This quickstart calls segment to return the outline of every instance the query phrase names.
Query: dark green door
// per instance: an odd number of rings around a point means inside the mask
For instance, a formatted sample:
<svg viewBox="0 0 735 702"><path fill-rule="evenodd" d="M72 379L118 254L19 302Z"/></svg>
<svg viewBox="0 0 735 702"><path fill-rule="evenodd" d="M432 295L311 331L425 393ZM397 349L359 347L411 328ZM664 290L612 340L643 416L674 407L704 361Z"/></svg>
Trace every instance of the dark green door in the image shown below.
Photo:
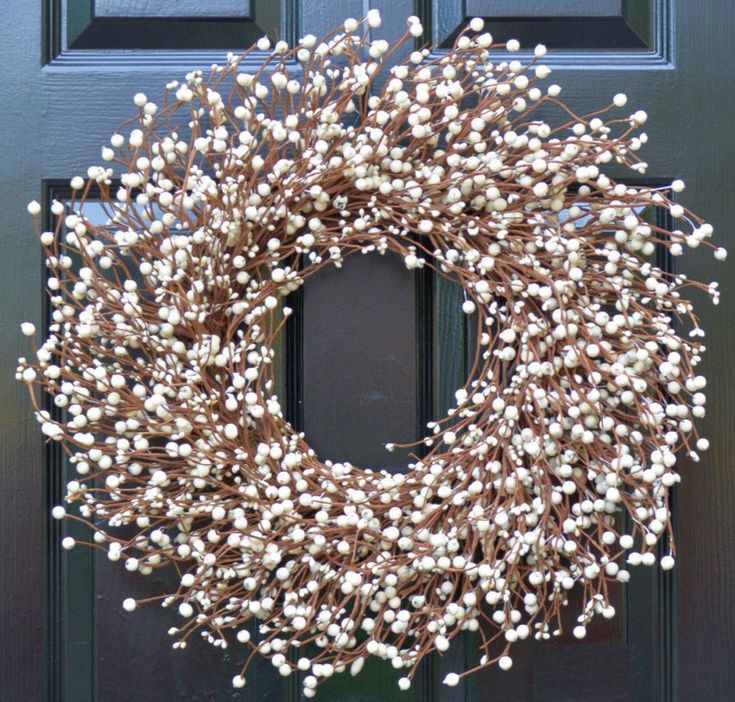
<svg viewBox="0 0 735 702"><path fill-rule="evenodd" d="M686 204L716 225L719 243L727 247L735 211L735 149L730 129L735 109L735 62L731 49L735 18L730 0L233 0L5 0L0 28L0 59L6 84L0 142L2 341L0 348L0 556L0 698L12 702L221 700L292 701L299 699L299 681L283 681L267 663L255 666L244 691L231 689L230 681L243 653L194 642L183 652L172 651L167 633L172 615L151 605L128 615L120 608L123 596L161 592L166 583L145 581L81 549L61 555L59 526L48 518L50 506L60 501L66 468L60 453L45 448L22 387L12 379L16 358L28 351L17 325L26 319L41 326L44 314L42 262L24 206L30 200L64 199L71 176L86 172L118 123L130 115L135 91L158 96L166 82L221 59L225 50L243 48L268 30L290 39L308 32L318 35L348 18L378 7L385 18L380 35L390 41L402 33L406 16L420 14L430 40L443 51L469 17L484 16L496 39L519 38L525 47L544 42L566 100L579 112L591 110L622 91L649 113L646 182L667 183L676 176L687 181ZM714 268L711 257L690 255L682 266L697 279L722 281L721 308L701 307L710 340L706 363L711 411L705 429L713 447L701 465L687 465L675 505L679 553L674 574L637 573L629 587L617 593L619 617L596 627L582 643L565 636L553 643L516 648L512 672L490 670L453 689L439 684L444 672L472 662L472 642L426 664L411 692L399 693L394 672L377 663L368 665L360 677L339 676L320 692L320 700L577 702L731 700L735 689L735 611L730 602L735 580L732 545L735 529L732 427L734 386L731 263ZM295 304L284 368L290 414L322 456L400 470L405 457L383 451L384 442L414 439L427 419L442 412L465 373L469 343L454 288L425 274L414 276L391 259L360 257L338 271L325 271L307 284Z"/></svg>

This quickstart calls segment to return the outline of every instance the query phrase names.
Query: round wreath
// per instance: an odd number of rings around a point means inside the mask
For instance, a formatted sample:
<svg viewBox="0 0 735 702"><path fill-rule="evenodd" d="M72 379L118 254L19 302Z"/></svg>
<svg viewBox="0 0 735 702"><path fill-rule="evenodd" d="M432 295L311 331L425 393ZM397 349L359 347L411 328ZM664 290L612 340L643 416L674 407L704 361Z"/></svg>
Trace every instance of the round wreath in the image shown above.
<svg viewBox="0 0 735 702"><path fill-rule="evenodd" d="M233 683L238 688L254 655L266 656L284 677L301 670L307 698L327 678L377 655L404 672L398 686L408 689L419 662L432 651L445 652L461 630L477 631L480 651L476 667L513 665L508 651L517 639L547 639L559 633L559 615L573 587L584 591L574 635L581 638L594 614L611 617L610 584L629 580L627 565L655 565L659 539L669 543L660 567L674 566L668 491L678 480L676 453L704 450L693 420L704 415L704 378L696 373L703 333L683 290L701 287L717 302L717 289L660 269L650 260L658 248L677 257L685 247L710 246L711 227L668 196L684 187L680 180L663 189L622 184L601 171L613 161L643 174L638 156L646 113L607 116L627 103L623 93L595 113L579 117L558 100L559 86L537 87L550 74L540 45L526 62L512 59L519 42L496 44L475 18L446 54L417 49L401 62L396 51L424 32L415 16L395 46L369 36L381 19L375 10L320 39L307 35L294 47L262 39L248 52L166 86L162 107L136 94L137 113L102 151L103 164L72 180L71 204L51 203L56 229L40 233L38 202L29 204L45 252L52 314L49 337L16 372L29 388L43 435L62 444L79 476L67 485L66 501L78 505L78 516L54 506L53 517L80 519L94 529L93 546L142 575L173 565L181 584L163 597L124 601L126 611L152 599L177 608L183 621L170 632L181 649L195 631L223 649L235 640L251 649ZM424 453L398 475L320 459L284 416L274 385L274 344L288 314L288 297L309 275L358 251L399 254L409 270L428 266L464 288L464 312L475 317L478 331L474 367L447 417L429 424ZM108 221L96 225L85 215L84 204L101 201ZM661 208L680 230L646 219L650 208ZM44 409L36 385L52 397L55 408ZM443 682L454 686L469 670L449 674ZM242 70L259 55L266 56L257 70ZM552 107L561 115L554 127L545 120Z"/></svg>

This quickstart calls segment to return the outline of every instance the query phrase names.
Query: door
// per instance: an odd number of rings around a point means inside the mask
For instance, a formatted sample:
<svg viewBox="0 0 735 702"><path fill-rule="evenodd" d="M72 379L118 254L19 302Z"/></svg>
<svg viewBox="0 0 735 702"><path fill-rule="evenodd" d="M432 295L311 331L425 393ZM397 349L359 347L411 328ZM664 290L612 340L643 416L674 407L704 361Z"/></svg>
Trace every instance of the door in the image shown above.
<svg viewBox="0 0 735 702"><path fill-rule="evenodd" d="M735 220L735 150L730 130L735 107L735 62L731 49L735 17L729 0L234 0L5 0L0 49L7 85L0 139L2 338L0 346L0 458L0 622L1 644L0 697L10 701L123 702L223 700L294 701L300 698L298 681L281 679L266 662L255 665L244 691L229 686L240 655L195 641L184 652L170 649L170 614L151 605L125 614L121 598L161 590L165 583L144 581L83 549L61 553L60 538L75 529L49 520L50 506L60 501L67 468L60 452L44 446L23 387L12 378L17 358L28 349L17 327L22 320L44 325L43 264L24 205L32 198L47 203L68 196L68 180L94 162L118 123L131 114L134 92L157 96L168 81L221 59L226 50L246 47L267 31L290 39L308 32L317 35L376 6L383 12L382 36L389 40L402 33L406 15L420 14L429 40L442 52L469 17L483 16L496 39L519 38L525 47L544 42L567 102L579 112L590 111L621 91L649 112L646 183L667 183L677 176L687 181L686 204L715 224L719 244L733 248L729 224ZM734 398L731 266L695 254L687 256L681 269L700 280L721 280L722 306L700 308L710 341L705 363L711 408L704 430L713 447L700 465L687 465L674 502L679 554L673 573L639 569L628 588L617 592L619 617L592 629L583 643L569 638L516 649L512 671L487 670L452 689L439 684L445 672L472 660L472 640L426 662L411 692L399 693L394 672L371 662L360 677L338 676L319 692L323 701L572 702L731 700L735 686L735 611L730 602L735 584L735 478L731 429ZM311 279L294 302L282 367L290 419L303 429L321 456L401 470L406 456L383 451L383 443L417 438L429 417L442 414L465 373L471 340L458 306L459 290L427 273L411 274L391 258L361 257Z"/></svg>

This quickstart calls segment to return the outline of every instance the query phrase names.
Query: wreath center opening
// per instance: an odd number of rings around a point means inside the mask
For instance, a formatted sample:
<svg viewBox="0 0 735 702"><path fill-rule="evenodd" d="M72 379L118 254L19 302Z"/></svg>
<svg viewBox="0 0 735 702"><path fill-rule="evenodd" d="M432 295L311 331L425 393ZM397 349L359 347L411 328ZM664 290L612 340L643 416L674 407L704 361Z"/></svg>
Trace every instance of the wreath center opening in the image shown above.
<svg viewBox="0 0 735 702"><path fill-rule="evenodd" d="M294 317L296 332L285 362L293 366L287 372L297 386L288 390L295 395L286 414L288 420L303 431L320 457L375 469L405 470L410 461L408 449L386 450L387 442L407 443L420 438L422 423L418 415L419 394L418 379L420 371L417 347L421 321L417 312L417 272L407 271L398 255L355 255L346 258L341 269L329 266L306 279Z"/></svg>

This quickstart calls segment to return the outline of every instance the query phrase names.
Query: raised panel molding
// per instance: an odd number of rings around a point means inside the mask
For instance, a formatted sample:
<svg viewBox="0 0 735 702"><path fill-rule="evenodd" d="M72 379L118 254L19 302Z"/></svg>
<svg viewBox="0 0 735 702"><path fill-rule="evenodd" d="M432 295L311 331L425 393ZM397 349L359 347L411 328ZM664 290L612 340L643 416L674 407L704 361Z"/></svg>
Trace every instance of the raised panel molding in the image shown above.
<svg viewBox="0 0 735 702"><path fill-rule="evenodd" d="M250 0L99 0L94 0L94 17L159 18L250 18Z"/></svg>
<svg viewBox="0 0 735 702"><path fill-rule="evenodd" d="M465 0L449 3L442 0L428 0L425 4L425 19L432 41L440 50L449 48L470 18L478 16L485 19L489 30L496 41L505 41L511 38L519 39L523 48L529 51L538 43L544 43L550 51L549 63L582 65L586 64L621 65L667 65L670 61L670 0L535 0Z"/></svg>
<svg viewBox="0 0 735 702"><path fill-rule="evenodd" d="M79 0L66 0L66 36L67 48L74 49L228 49L248 46L263 34L271 34L280 27L281 3L273 0L254 0L250 2L237 2L226 0L205 4L195 0L154 2L141 0L95 0L91 3Z"/></svg>
<svg viewBox="0 0 735 702"><path fill-rule="evenodd" d="M47 31L45 61L57 66L102 63L118 60L126 65L145 63L209 63L221 60L222 51L243 51L264 35L283 37L291 41L295 33L297 0L46 0Z"/></svg>
<svg viewBox="0 0 735 702"><path fill-rule="evenodd" d="M618 17L624 13L625 0L588 0L584 2L576 0L466 0L467 12L471 14L480 12L483 6L486 10L489 5L496 17L558 17L567 18ZM648 0L633 0L642 4L648 4Z"/></svg>

